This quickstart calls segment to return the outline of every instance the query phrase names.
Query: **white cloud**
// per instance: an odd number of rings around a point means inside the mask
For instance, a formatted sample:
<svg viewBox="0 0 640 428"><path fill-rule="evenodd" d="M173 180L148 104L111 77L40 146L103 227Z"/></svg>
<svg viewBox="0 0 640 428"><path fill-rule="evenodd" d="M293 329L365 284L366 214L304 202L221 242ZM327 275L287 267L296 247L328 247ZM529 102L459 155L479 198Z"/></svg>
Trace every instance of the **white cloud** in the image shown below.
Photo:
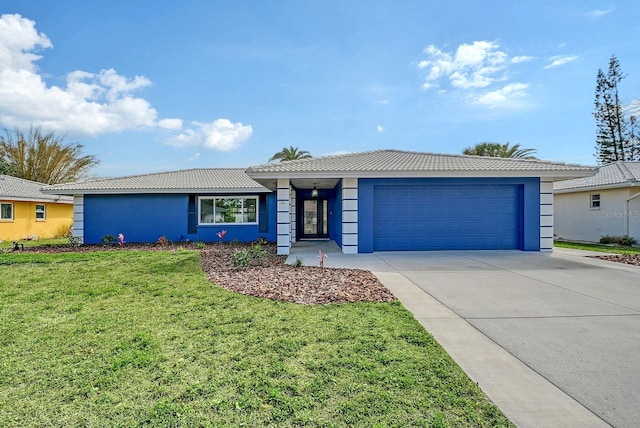
<svg viewBox="0 0 640 428"><path fill-rule="evenodd" d="M557 56L553 56L548 59L552 62L542 68L547 69L555 68L576 60L580 57L576 55L559 55Z"/></svg>
<svg viewBox="0 0 640 428"><path fill-rule="evenodd" d="M527 90L529 86L528 84L520 83L511 83L499 89L492 91L486 93L477 98L476 102L480 104L485 105L491 108L506 107L519 107L523 105L523 101L527 96Z"/></svg>
<svg viewBox="0 0 640 428"><path fill-rule="evenodd" d="M378 132L382 132L384 131L384 127L380 126L382 125L377 125L377 127L376 128Z"/></svg>
<svg viewBox="0 0 640 428"><path fill-rule="evenodd" d="M236 149L252 135L253 130L251 125L244 125L239 122L233 123L227 119L218 119L210 123L192 122L193 127L187 129L180 134L167 140L167 144L179 147L188 146L197 146L220 151L230 151Z"/></svg>
<svg viewBox="0 0 640 428"><path fill-rule="evenodd" d="M197 153L193 153L195 154L189 158L188 161L194 162L198 160L199 159L201 154L198 151Z"/></svg>
<svg viewBox="0 0 640 428"><path fill-rule="evenodd" d="M379 105L389 105L390 103L390 101L386 99L383 99L376 101L376 104Z"/></svg>
<svg viewBox="0 0 640 428"><path fill-rule="evenodd" d="M446 52L432 45L428 46L424 51L428 58L418 63L418 69L426 71L425 80L421 87L424 91L434 88L437 94L445 93L447 88L459 92L464 91L464 99L471 103L485 106L490 108L507 107L525 107L526 103L528 84L520 82L509 82L512 68L519 64L534 60L533 56L523 55L510 57L505 51L501 50L498 42L484 41L475 41L469 44L462 44L456 48L455 52Z"/></svg>
<svg viewBox="0 0 640 428"><path fill-rule="evenodd" d="M616 9L613 7L609 7L608 9L600 10L593 10L586 13L587 18L588 18L592 20L596 20L614 11Z"/></svg>
<svg viewBox="0 0 640 428"><path fill-rule="evenodd" d="M510 63L515 64L516 64L529 61L534 59L534 57L530 56L515 56L510 59Z"/></svg>
<svg viewBox="0 0 640 428"><path fill-rule="evenodd" d="M531 59L525 56L514 57L510 59L507 53L500 51L498 43L487 41L475 41L470 44L461 44L454 53L445 52L433 45L429 45L424 51L429 58L418 63L418 69L429 71L421 88L426 89L439 86L438 81L443 78L448 79L452 87L459 89L467 89L484 88L496 81L504 80L508 64L522 62Z"/></svg>
<svg viewBox="0 0 640 428"><path fill-rule="evenodd" d="M151 81L142 75L131 79L118 74L113 68L94 73L78 70L67 73L65 86L48 86L40 74L35 62L42 57L34 52L54 47L46 35L37 31L34 22L17 14L0 14L0 122L7 127L27 127L33 124L47 129L93 136L99 134L129 129L152 128L178 129L183 125L180 119L158 119L158 113L145 99L137 97L134 93L151 85Z"/></svg>
<svg viewBox="0 0 640 428"><path fill-rule="evenodd" d="M182 128L183 122L181 119L164 119L158 121L158 126L164 129L171 130L178 130Z"/></svg>

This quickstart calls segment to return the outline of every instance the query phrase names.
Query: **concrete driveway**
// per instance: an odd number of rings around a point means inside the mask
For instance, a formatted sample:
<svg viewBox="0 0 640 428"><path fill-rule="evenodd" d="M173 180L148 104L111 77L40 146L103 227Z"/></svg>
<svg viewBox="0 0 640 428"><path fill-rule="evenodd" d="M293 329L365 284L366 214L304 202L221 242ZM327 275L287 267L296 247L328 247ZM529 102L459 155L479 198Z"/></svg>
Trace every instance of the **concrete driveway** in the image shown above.
<svg viewBox="0 0 640 428"><path fill-rule="evenodd" d="M373 271L436 338L465 371L505 413L517 426L597 426L634 427L640 424L640 276L640 268L587 258L580 252L559 249L550 254L513 251L398 252L350 255L329 252L328 266L361 268ZM312 253L306 253L305 264L316 264Z"/></svg>

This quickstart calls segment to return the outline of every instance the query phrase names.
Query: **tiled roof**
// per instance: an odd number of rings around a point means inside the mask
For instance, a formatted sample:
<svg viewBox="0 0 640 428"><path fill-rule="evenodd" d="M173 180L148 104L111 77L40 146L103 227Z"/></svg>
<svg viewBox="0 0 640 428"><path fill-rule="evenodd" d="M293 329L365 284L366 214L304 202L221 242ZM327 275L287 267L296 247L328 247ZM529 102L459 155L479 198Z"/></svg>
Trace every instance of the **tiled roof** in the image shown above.
<svg viewBox="0 0 640 428"><path fill-rule="evenodd" d="M196 192L200 193L209 192L264 192L269 191L246 175L244 168L204 168L123 177L107 179L101 179L55 185L45 188L46 193L81 194L120 193L175 193Z"/></svg>
<svg viewBox="0 0 640 428"><path fill-rule="evenodd" d="M0 175L0 200L17 200L43 202L51 202L72 203L74 198L67 196L62 196L55 194L46 194L41 191L45 184L6 175Z"/></svg>
<svg viewBox="0 0 640 428"><path fill-rule="evenodd" d="M561 181L554 183L554 190L559 191L587 188L610 187L618 187L626 185L635 185L640 183L640 162L633 162L620 161L600 167L596 175L589 177Z"/></svg>
<svg viewBox="0 0 640 428"><path fill-rule="evenodd" d="M427 153L392 150L380 150L367 152L347 154L281 162L272 164L267 164L251 167L246 172L251 176L262 176L281 173L315 173L338 172L371 173L392 173L396 172L407 173L476 173L485 175L493 172L510 173L546 173L551 174L558 173L579 176L591 174L596 170L592 167L539 160L518 159Z"/></svg>

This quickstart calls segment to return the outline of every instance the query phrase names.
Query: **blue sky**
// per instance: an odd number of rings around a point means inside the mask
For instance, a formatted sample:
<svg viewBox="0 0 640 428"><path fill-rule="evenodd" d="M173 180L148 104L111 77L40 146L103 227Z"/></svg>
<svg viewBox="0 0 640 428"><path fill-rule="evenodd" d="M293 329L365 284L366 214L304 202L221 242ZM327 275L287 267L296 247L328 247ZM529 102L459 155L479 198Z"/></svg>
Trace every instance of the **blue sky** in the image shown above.
<svg viewBox="0 0 640 428"><path fill-rule="evenodd" d="M538 150L540 159L595 165L593 103L597 69L607 69L609 57L615 53L628 77L620 84L624 104L637 105L640 97L640 2L634 1L364 1L156 1L138 0L100 2L32 0L3 0L0 6L0 126L28 128L31 124L66 135L66 142L79 142L101 161L93 176L113 176L202 167L250 166L263 163L282 147L295 146L316 156L385 148L459 154L463 148L483 141L519 143Z"/></svg>

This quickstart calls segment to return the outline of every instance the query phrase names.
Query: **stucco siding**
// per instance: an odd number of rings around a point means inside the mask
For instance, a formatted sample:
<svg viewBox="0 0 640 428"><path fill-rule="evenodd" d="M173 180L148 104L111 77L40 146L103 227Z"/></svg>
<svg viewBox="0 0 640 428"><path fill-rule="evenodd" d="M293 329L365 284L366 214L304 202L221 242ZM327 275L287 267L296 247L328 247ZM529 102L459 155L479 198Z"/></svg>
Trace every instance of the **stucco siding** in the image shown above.
<svg viewBox="0 0 640 428"><path fill-rule="evenodd" d="M29 238L46 239L57 237L66 236L73 221L73 205L47 202L35 202L2 200L1 202L13 204L13 220L0 220L0 240L6 240L11 241ZM36 219L36 205L45 205L45 220Z"/></svg>
<svg viewBox="0 0 640 428"><path fill-rule="evenodd" d="M640 200L632 198L627 209L627 199L639 189L636 188L626 188L564 193L556 193L554 197L555 205L554 224L556 238L570 240L598 242L603 235L622 236L627 234L627 220L629 224L629 234L640 241ZM600 208L590 208L591 194L600 194Z"/></svg>
<svg viewBox="0 0 640 428"><path fill-rule="evenodd" d="M275 241L275 201L268 200L267 205L271 211L268 216L269 221L268 232L260 233L258 224L239 225L205 225L197 224L196 233L189 233L188 222L188 210L189 196L185 194L172 195L168 194L137 194L135 195L85 195L83 207L84 211L84 242L88 244L100 243L105 235L117 236L120 232L124 234L126 242L155 242L163 235L170 241L181 241L185 240L211 242L219 241L218 232L226 230L225 241L247 242L256 240L261 235L271 241ZM201 196L216 196L214 195L197 195Z"/></svg>

